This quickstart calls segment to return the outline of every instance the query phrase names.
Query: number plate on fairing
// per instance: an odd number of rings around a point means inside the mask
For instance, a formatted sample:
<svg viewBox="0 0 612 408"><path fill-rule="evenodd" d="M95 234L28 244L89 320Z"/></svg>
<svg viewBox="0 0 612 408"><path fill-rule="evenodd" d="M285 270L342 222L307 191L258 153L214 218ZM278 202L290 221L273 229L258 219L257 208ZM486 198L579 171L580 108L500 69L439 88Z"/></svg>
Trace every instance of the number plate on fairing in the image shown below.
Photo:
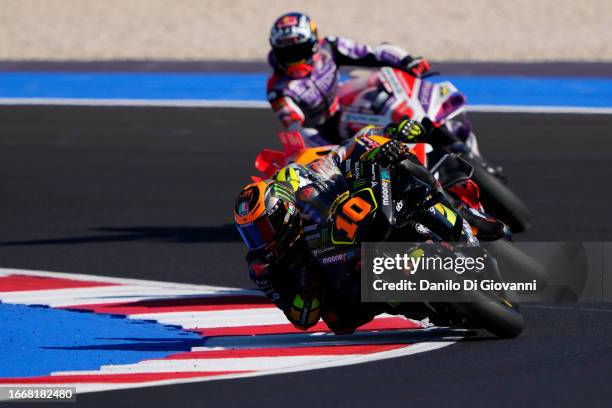
<svg viewBox="0 0 612 408"><path fill-rule="evenodd" d="M378 207L374 194L371 188L364 188L350 195L351 196L339 204L335 212L332 216L333 223L331 240L334 245L350 245L354 244L359 233L360 227L362 227L364 222L370 218L369 216L375 212Z"/></svg>

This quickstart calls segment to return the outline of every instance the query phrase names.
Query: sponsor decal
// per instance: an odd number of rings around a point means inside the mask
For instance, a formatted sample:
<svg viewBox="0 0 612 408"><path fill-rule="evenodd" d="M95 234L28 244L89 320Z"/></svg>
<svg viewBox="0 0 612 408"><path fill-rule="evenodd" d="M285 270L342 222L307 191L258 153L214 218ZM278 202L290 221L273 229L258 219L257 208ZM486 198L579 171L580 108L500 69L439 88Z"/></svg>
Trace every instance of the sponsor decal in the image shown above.
<svg viewBox="0 0 612 408"><path fill-rule="evenodd" d="M274 196L292 203L295 203L295 197L292 190L291 189L288 185L280 183L274 183L273 186L272 191L274 192Z"/></svg>
<svg viewBox="0 0 612 408"><path fill-rule="evenodd" d="M353 185L355 189L361 188L367 184L367 181L362 179L357 179Z"/></svg>
<svg viewBox="0 0 612 408"><path fill-rule="evenodd" d="M293 26L297 25L298 21L298 20L296 16L286 16L277 21L276 27L281 29L284 28Z"/></svg>
<svg viewBox="0 0 612 408"><path fill-rule="evenodd" d="M382 181L390 181L390 174L388 170L386 169L381 169L380 173Z"/></svg>
<svg viewBox="0 0 612 408"><path fill-rule="evenodd" d="M346 191L340 195L334 200L330 206L329 210L329 214L332 215L336 212L338 205L345 201L349 196L349 191Z"/></svg>
<svg viewBox="0 0 612 408"><path fill-rule="evenodd" d="M318 232L314 233L308 234L305 234L304 239L307 241L311 241L318 240L321 236L322 235Z"/></svg>
<svg viewBox="0 0 612 408"><path fill-rule="evenodd" d="M360 129L363 125L370 124L378 126L383 126L387 124L388 120L387 118L381 115L366 114L350 112L344 112L342 118L342 122L350 124L360 124L356 127Z"/></svg>
<svg viewBox="0 0 612 408"><path fill-rule="evenodd" d="M423 225L419 223L418 222L415 226L415 230L419 233L425 235L429 234L431 232L428 228Z"/></svg>
<svg viewBox="0 0 612 408"><path fill-rule="evenodd" d="M342 254L338 254L327 257L321 259L321 263L324 265L341 263L345 261L346 259L346 254L344 253L340 253Z"/></svg>
<svg viewBox="0 0 612 408"><path fill-rule="evenodd" d="M347 173L351 173L351 158L347 158L345 161L345 172Z"/></svg>
<svg viewBox="0 0 612 408"><path fill-rule="evenodd" d="M378 182L376 180L376 174L377 174L376 170L377 165L374 163L372 163L371 168L371 175L372 173L371 180L371 187L373 188L378 185Z"/></svg>
<svg viewBox="0 0 612 408"><path fill-rule="evenodd" d="M353 167L353 172L355 179L360 179L362 175L362 171L361 162L355 162L354 166Z"/></svg>
<svg viewBox="0 0 612 408"><path fill-rule="evenodd" d="M322 248L314 249L311 250L314 256L318 256L322 254L326 253L332 250L336 250L337 248L336 246L332 246L330 247L326 247Z"/></svg>
<svg viewBox="0 0 612 408"><path fill-rule="evenodd" d="M253 210L255 210L258 204L259 194L259 190L257 186L252 186L247 189L242 191L237 201L236 206L236 212L241 216L245 216L249 214Z"/></svg>
<svg viewBox="0 0 612 408"><path fill-rule="evenodd" d="M313 224L304 227L304 232L308 232L316 230L318 228L318 224Z"/></svg>
<svg viewBox="0 0 612 408"><path fill-rule="evenodd" d="M431 92L433 87L433 83L424 81L421 86L419 93L419 101L421 105L422 105L425 112L428 112L432 94Z"/></svg>
<svg viewBox="0 0 612 408"><path fill-rule="evenodd" d="M248 214L248 210L249 206L248 207L248 202L244 201L239 203L238 211L239 215L244 216L247 214Z"/></svg>
<svg viewBox="0 0 612 408"><path fill-rule="evenodd" d="M391 194L390 189L390 175L389 171L385 169L380 169L381 183L381 188L382 202L383 206L390 206L390 198Z"/></svg>
<svg viewBox="0 0 612 408"><path fill-rule="evenodd" d="M404 95L408 96L396 76L391 68L383 68L381 70L384 81L388 83L391 88L393 93L399 96Z"/></svg>

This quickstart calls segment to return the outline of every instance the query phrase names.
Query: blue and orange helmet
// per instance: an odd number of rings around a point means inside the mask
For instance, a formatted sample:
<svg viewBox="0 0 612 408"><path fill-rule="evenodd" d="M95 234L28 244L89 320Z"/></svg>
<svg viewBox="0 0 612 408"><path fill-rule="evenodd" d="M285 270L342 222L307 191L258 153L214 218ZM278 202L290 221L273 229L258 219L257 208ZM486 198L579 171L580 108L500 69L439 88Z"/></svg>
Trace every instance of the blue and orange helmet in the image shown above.
<svg viewBox="0 0 612 408"><path fill-rule="evenodd" d="M296 205L296 197L290 185L284 182L269 180L263 180L245 186L235 202L234 215L235 224L244 242L251 251L280 251L289 247L301 236L301 215Z"/></svg>
<svg viewBox="0 0 612 408"><path fill-rule="evenodd" d="M314 67L315 58L319 49L319 42L316 25L306 14L295 12L291 12L281 16L276 20L272 26L269 39L273 54L280 68L288 75L294 78L299 78L304 77L310 74Z"/></svg>

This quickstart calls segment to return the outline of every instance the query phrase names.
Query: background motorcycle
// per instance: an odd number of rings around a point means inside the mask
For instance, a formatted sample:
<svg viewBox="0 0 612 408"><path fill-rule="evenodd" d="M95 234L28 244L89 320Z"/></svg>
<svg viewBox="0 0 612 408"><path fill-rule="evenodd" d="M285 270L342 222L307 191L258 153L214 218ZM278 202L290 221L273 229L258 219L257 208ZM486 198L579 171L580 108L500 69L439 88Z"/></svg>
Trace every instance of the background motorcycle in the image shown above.
<svg viewBox="0 0 612 408"><path fill-rule="evenodd" d="M509 225L513 232L522 232L529 228L531 223L530 212L524 202L506 186L506 181L500 170L485 160L480 153L476 137L466 114L466 97L449 81L434 83L423 78L417 78L398 69L386 67L358 75L339 85L339 100L341 108L339 123L339 133L342 138L347 138L368 124L384 126L391 122L396 122L407 116L421 122L431 130L435 146L430 163L432 167L447 151L454 151L474 167L472 178L480 187L481 200L487 212Z"/></svg>

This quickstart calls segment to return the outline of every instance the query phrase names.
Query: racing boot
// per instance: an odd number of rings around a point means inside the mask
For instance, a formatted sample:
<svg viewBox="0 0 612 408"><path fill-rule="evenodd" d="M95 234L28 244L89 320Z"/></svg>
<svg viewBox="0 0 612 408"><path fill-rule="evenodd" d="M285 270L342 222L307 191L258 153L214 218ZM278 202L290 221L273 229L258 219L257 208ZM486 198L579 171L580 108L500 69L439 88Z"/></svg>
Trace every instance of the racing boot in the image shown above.
<svg viewBox="0 0 612 408"><path fill-rule="evenodd" d="M479 201L480 192L476 183L472 179L467 179L450 186L445 189L455 199L454 203L457 209L470 225L474 234L480 241L492 241L504 238L510 238L510 230L504 223L496 219L485 214L482 205Z"/></svg>
<svg viewBox="0 0 612 408"><path fill-rule="evenodd" d="M481 241L493 241L504 238L511 239L511 234L507 225L498 219L488 216L472 208L470 208L464 205L460 205L457 209L470 225L475 236Z"/></svg>

